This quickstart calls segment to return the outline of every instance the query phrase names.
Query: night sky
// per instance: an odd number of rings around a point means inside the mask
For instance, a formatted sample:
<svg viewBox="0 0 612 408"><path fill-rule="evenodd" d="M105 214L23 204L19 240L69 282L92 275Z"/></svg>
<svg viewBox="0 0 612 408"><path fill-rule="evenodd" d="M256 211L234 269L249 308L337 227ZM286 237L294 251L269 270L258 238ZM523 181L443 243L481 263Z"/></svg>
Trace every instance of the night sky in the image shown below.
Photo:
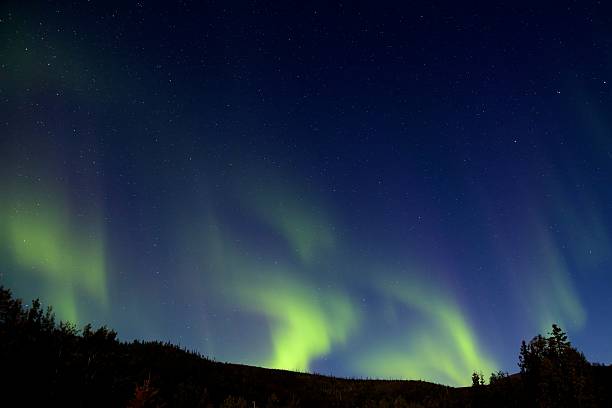
<svg viewBox="0 0 612 408"><path fill-rule="evenodd" d="M0 5L0 282L24 299L40 298L55 309L58 319L112 326L123 340L154 339L173 342L218 360L343 376L422 379L453 385L469 385L472 370L516 372L520 342L559 323L590 361L612 363L612 235L612 11L609 5L586 1L518 5L514 2L428 2L398 5L375 2L142 2L79 1L61 2L2 1Z"/></svg>

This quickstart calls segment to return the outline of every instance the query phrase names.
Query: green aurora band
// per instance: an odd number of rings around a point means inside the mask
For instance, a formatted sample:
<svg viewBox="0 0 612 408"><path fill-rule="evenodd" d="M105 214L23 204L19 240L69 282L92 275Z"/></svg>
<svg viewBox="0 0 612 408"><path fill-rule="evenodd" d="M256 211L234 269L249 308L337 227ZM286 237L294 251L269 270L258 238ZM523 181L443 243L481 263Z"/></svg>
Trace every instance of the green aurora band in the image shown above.
<svg viewBox="0 0 612 408"><path fill-rule="evenodd" d="M312 360L326 355L332 350L332 345L344 343L351 331L355 328L357 321L352 305L348 298L340 292L329 290L325 291L310 287L307 283L290 277L286 271L281 275L271 276L259 284L247 284L237 288L238 300L247 307L248 311L262 314L271 323L272 355L261 363L264 367L302 371L308 371Z"/></svg>
<svg viewBox="0 0 612 408"><path fill-rule="evenodd" d="M71 211L67 200L57 190L52 192L26 191L11 195L11 199L2 204L2 245L19 269L17 284L36 279L41 287L46 303L51 304L60 319L76 323L85 321L79 312L79 295L86 297L88 301L104 307L108 304L103 234L99 222L87 222L87 217L79 218Z"/></svg>
<svg viewBox="0 0 612 408"><path fill-rule="evenodd" d="M586 320L586 312L570 277L568 263L551 236L544 228L539 228L534 235L536 244L537 256L537 268L525 268L528 272L529 282L526 289L528 310L537 310L535 325L539 331L546 332L553 323L559 324L563 327L574 327L579 328L583 326Z"/></svg>
<svg viewBox="0 0 612 408"><path fill-rule="evenodd" d="M358 319L348 297L338 290L320 290L288 268L281 273L268 275L265 281L255 284L244 285L238 288L240 301L247 301L251 309L264 315L271 323L271 331L273 356L262 364L268 367L304 371L308 370L312 360L327 355L331 350L333 344L345 342L349 332L355 328ZM263 222L275 229L277 234L283 237L295 256L297 265L302 264L301 268L307 268L308 264L318 259L324 252L333 249L335 241L332 231L323 214L315 212L316 204L294 199L299 194L288 194L285 186L283 194L278 194L278 190L268 191L264 194L257 194L251 207ZM311 274L302 273L300 276L306 276Z"/></svg>
<svg viewBox="0 0 612 408"><path fill-rule="evenodd" d="M296 200L280 199L281 195L269 191L256 197L253 201L242 202L243 207L251 209L251 215L255 221L270 226L270 236L280 237L290 250L288 259L278 258L268 254L260 254L255 248L255 243L239 239L239 234L228 225L218 220L212 212L208 213L204 235L196 233L192 236L202 236L206 244L206 257L204 261L212 273L207 277L214 279L210 284L223 294L220 300L233 309L237 304L246 315L261 315L269 323L270 349L257 354L266 356L258 359L254 363L271 368L305 371L309 370L313 361L330 353L333 347L344 343L352 331L357 327L358 317L349 297L339 288L331 288L317 283L317 275L309 263L334 245L333 235L321 218L310 213L305 209L313 207Z"/></svg>
<svg viewBox="0 0 612 408"><path fill-rule="evenodd" d="M283 199L272 199L268 196L263 195L256 200L255 209L263 221L275 229L287 242L294 252L302 262L307 263L317 259L317 255L334 247L334 237L328 223L321 216L312 214L304 204L295 200Z"/></svg>
<svg viewBox="0 0 612 408"><path fill-rule="evenodd" d="M282 238L293 254L287 259L259 252L252 243L240 239L240 234L232 229L231 225L210 213L207 217L204 238L206 244L207 262L215 278L211 284L224 294L220 295L229 308L239 305L241 312L263 316L269 325L270 347L255 363L272 368L306 371L310 369L313 361L327 355L338 346L351 341L358 332L364 317L333 274L325 273L325 269L334 270L327 263L319 264L313 269L312 261L317 261L336 249L333 229L313 204L303 200L289 199L298 195L259 190L257 194L243 194L242 208L248 209L255 222L271 226L270 234ZM396 285L377 285L383 297L410 310L412 315L417 314L423 319L407 328L401 344L380 344L376 351L366 350L363 359L358 362L358 370L368 376L411 378L422 378L447 384L464 385L469 382L473 371L493 372L498 366L490 358L482 355L474 333L463 314L448 294L415 282ZM375 281L380 277L371 276Z"/></svg>
<svg viewBox="0 0 612 408"><path fill-rule="evenodd" d="M332 252L337 246L334 224L330 215L322 202L313 198L306 189L296 187L296 184L283 181L282 175L269 170L262 169L254 162L253 167L259 170L252 171L261 178L249 177L242 180L235 180L233 188L233 198L242 209L258 222L269 227L272 233L270 238L280 237L290 251L296 262L306 265L318 262L327 254Z"/></svg>
<svg viewBox="0 0 612 408"><path fill-rule="evenodd" d="M451 296L415 281L395 281L395 283L379 283L380 292L392 302L398 302L413 313L417 312L424 320L418 324L412 324L407 329L400 344L382 344L378 351L366 353L364 358L356 364L365 375L372 375L384 378L422 379L457 386L468 385L472 374L476 370L487 374L496 370L497 364L489 357L481 354L482 347L477 342L474 332L456 304L450 300Z"/></svg>

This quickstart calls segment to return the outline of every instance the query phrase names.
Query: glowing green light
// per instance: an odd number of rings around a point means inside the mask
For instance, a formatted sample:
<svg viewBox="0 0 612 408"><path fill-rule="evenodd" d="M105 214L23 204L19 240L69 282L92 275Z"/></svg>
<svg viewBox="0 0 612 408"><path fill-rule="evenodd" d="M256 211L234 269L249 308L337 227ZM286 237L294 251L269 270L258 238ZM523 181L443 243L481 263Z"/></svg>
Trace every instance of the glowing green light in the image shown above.
<svg viewBox="0 0 612 408"><path fill-rule="evenodd" d="M351 330L355 327L357 320L349 300L341 294L333 291L317 291L304 282L288 278L288 272L281 276L273 277L260 285L249 285L240 289L240 301L252 311L260 313L269 319L272 326L271 331L273 354L263 365L272 368L306 371L313 359L328 354L335 343L343 343Z"/></svg>
<svg viewBox="0 0 612 408"><path fill-rule="evenodd" d="M48 302L52 304L59 318L77 323L79 317L77 294L82 294L102 305L107 305L107 299L104 248L100 229L96 223L89 223L85 220L76 220L65 201L60 199L58 194L38 194L29 192L17 194L11 205L3 208L4 245L12 256L15 264L21 268L18 281L39 279Z"/></svg>
<svg viewBox="0 0 612 408"><path fill-rule="evenodd" d="M233 239L231 230L222 227L213 216L209 216L206 233L206 262L211 270L206 276L223 301L233 308L238 304L244 313L262 315L269 324L270 346L253 363L273 368L305 371L309 369L312 361L331 352L333 347L344 343L357 324L357 317L350 301L346 295L339 290L317 288L314 283L313 274L306 271L307 267L299 262L290 266L276 259L266 261L264 257L252 253L248 242Z"/></svg>
<svg viewBox="0 0 612 408"><path fill-rule="evenodd" d="M536 269L532 266L526 275L530 286L527 300L531 308L536 309L537 327L541 332L546 332L553 323L559 324L563 327L582 327L586 320L586 312L570 277L568 263L565 257L560 251L550 234L546 232L544 228L539 228L535 235L535 247L537 251L537 260Z"/></svg>
<svg viewBox="0 0 612 408"><path fill-rule="evenodd" d="M458 307L450 300L450 296L416 282L397 283L381 285L381 291L388 297L405 305L412 313L416 312L423 317L424 323L405 328L407 333L400 344L394 344L380 347L382 351L376 351L366 355L358 365L366 374L389 378L422 379L452 385L466 385L470 383L472 371L492 372L496 370L496 364L489 358L484 356L472 330Z"/></svg>

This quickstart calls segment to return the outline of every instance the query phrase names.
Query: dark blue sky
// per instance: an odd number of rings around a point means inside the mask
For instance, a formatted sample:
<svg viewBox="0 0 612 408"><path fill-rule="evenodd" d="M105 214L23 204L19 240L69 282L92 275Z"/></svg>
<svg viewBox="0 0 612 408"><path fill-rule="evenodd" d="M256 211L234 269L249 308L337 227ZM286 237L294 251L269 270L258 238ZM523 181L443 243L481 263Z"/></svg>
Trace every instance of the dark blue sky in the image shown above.
<svg viewBox="0 0 612 408"><path fill-rule="evenodd" d="M333 3L325 2L4 2L0 7L0 280L23 298L41 297L62 319L111 325L124 338L167 339L220 360L352 376L419 378L455 385L469 383L472 370L515 372L519 343L558 322L591 361L611 362L609 314L612 308L611 171L612 10L603 2L574 2L521 6L512 2Z"/></svg>

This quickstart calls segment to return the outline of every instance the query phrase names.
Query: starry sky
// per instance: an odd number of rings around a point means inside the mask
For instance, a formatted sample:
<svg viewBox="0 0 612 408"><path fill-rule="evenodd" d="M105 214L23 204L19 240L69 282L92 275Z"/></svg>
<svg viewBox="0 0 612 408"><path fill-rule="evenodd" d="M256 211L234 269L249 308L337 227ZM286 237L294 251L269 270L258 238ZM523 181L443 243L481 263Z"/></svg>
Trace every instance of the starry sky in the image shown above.
<svg viewBox="0 0 612 408"><path fill-rule="evenodd" d="M519 344L558 322L591 361L612 363L610 314L612 310L612 97L612 10L603 2L563 2L522 5L511 2L381 2L149 1L7 1L0 3L0 283L25 299L40 297L62 320L114 327L122 339L156 339L175 343L218 360L343 376L421 379L452 385L469 385L472 370L516 372Z"/></svg>

